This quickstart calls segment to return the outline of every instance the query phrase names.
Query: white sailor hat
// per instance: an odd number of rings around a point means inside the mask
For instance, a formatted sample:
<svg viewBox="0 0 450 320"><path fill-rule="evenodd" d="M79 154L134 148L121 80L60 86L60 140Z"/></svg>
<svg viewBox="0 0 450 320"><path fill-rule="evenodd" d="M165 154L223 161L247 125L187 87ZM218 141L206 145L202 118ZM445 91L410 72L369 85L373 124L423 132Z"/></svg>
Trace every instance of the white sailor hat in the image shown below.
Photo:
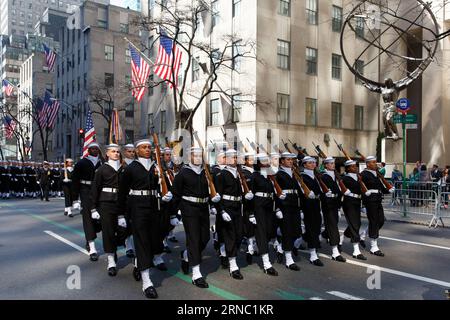
<svg viewBox="0 0 450 320"><path fill-rule="evenodd" d="M232 157L237 156L237 151L234 149L228 149L227 151L226 149L225 156L228 157Z"/></svg>
<svg viewBox="0 0 450 320"><path fill-rule="evenodd" d="M329 156L330 157L326 157L323 161L324 164L330 163L334 163L335 161L335 159L334 158Z"/></svg>
<svg viewBox="0 0 450 320"><path fill-rule="evenodd" d="M243 156L248 157L256 157L256 153L254 152L247 152L243 154L245 155Z"/></svg>
<svg viewBox="0 0 450 320"><path fill-rule="evenodd" d="M310 156L306 156L302 159L302 163L311 162L316 162L318 161L314 158Z"/></svg>
<svg viewBox="0 0 450 320"><path fill-rule="evenodd" d="M171 154L172 153L172 149L168 147L166 147L163 149L163 153L167 153Z"/></svg>
<svg viewBox="0 0 450 320"><path fill-rule="evenodd" d="M203 149L199 147L191 147L190 149L190 153L202 153L203 151Z"/></svg>
<svg viewBox="0 0 450 320"><path fill-rule="evenodd" d="M136 147L132 144L127 144L123 147L126 149L133 149Z"/></svg>
<svg viewBox="0 0 450 320"><path fill-rule="evenodd" d="M365 160L365 162L375 161L374 160L376 161L378 159L374 156L368 156Z"/></svg>
<svg viewBox="0 0 450 320"><path fill-rule="evenodd" d="M66 162L73 162L75 161L71 158L66 158Z"/></svg>
<svg viewBox="0 0 450 320"><path fill-rule="evenodd" d="M106 150L113 148L119 148L120 150L120 146L117 144L110 144L106 146Z"/></svg>
<svg viewBox="0 0 450 320"><path fill-rule="evenodd" d="M347 160L346 162L345 160L344 166L347 166L345 167L350 166L356 164L356 161L352 160Z"/></svg>
<svg viewBox="0 0 450 320"><path fill-rule="evenodd" d="M93 142L88 145L88 149L94 147L100 148L99 144L97 142Z"/></svg>
<svg viewBox="0 0 450 320"><path fill-rule="evenodd" d="M138 146L142 145L146 144L151 145L151 141L148 139L142 139L135 142L135 148L140 147Z"/></svg>
<svg viewBox="0 0 450 320"><path fill-rule="evenodd" d="M257 160L268 160L269 158L269 156L265 153L258 153L256 156Z"/></svg>
<svg viewBox="0 0 450 320"><path fill-rule="evenodd" d="M47 161L43 161L43 165L47 164L48 166L49 162Z"/></svg>
<svg viewBox="0 0 450 320"><path fill-rule="evenodd" d="M280 157L283 158L296 158L297 156L295 154L288 152L283 152Z"/></svg>
<svg viewBox="0 0 450 320"><path fill-rule="evenodd" d="M224 150L220 150L217 154L217 157L221 157L225 156L225 151Z"/></svg>
<svg viewBox="0 0 450 320"><path fill-rule="evenodd" d="M279 158L280 156L281 155L277 152L272 152L271 154L270 152L270 157L273 158Z"/></svg>

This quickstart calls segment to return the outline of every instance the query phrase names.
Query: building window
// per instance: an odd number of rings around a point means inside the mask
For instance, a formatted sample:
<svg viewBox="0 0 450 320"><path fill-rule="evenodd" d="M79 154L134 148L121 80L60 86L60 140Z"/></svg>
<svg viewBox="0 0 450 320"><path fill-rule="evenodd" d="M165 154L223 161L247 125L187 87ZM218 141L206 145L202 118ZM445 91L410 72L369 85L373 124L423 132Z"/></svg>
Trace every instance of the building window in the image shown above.
<svg viewBox="0 0 450 320"><path fill-rule="evenodd" d="M241 69L241 60L242 58L241 53L242 55L240 48L241 50L241 40L233 42L232 49L232 58L233 56L232 65L232 69L236 71L240 71Z"/></svg>
<svg viewBox="0 0 450 320"><path fill-rule="evenodd" d="M149 81L148 96L153 96L154 92L154 76L152 73L149 77Z"/></svg>
<svg viewBox="0 0 450 320"><path fill-rule="evenodd" d="M105 45L105 60L109 61L113 61L114 59L114 47L109 45Z"/></svg>
<svg viewBox="0 0 450 320"><path fill-rule="evenodd" d="M199 57L194 58L193 56L192 67L192 80L193 82L199 79L200 74Z"/></svg>
<svg viewBox="0 0 450 320"><path fill-rule="evenodd" d="M306 50L306 58L307 66L306 70L307 74L313 75L317 75L317 49L307 47Z"/></svg>
<svg viewBox="0 0 450 320"><path fill-rule="evenodd" d="M239 95L233 95L232 98L232 122L239 122L241 118L241 108L242 110L241 101L241 96Z"/></svg>
<svg viewBox="0 0 450 320"><path fill-rule="evenodd" d="M130 118L134 118L134 107L133 103L130 103L126 105L125 113L125 117Z"/></svg>
<svg viewBox="0 0 450 320"><path fill-rule="evenodd" d="M279 14L285 16L290 16L290 0L279 0L278 13Z"/></svg>
<svg viewBox="0 0 450 320"><path fill-rule="evenodd" d="M46 83L46 87L45 85L46 90L50 92L51 93L53 93L53 84L51 83Z"/></svg>
<svg viewBox="0 0 450 320"><path fill-rule="evenodd" d="M164 82L162 83L161 84L161 95L163 96L167 95L167 84L168 83Z"/></svg>
<svg viewBox="0 0 450 320"><path fill-rule="evenodd" d="M114 74L110 73L105 73L105 85L107 88L114 87Z"/></svg>
<svg viewBox="0 0 450 320"><path fill-rule="evenodd" d="M84 47L84 61L88 60L87 59L87 44L85 44Z"/></svg>
<svg viewBox="0 0 450 320"><path fill-rule="evenodd" d="M81 88L81 83L79 75L77 78L77 88L79 92Z"/></svg>
<svg viewBox="0 0 450 320"><path fill-rule="evenodd" d="M331 108L332 113L330 114L332 115L331 126L334 128L341 128L342 126L342 103L332 102Z"/></svg>
<svg viewBox="0 0 450 320"><path fill-rule="evenodd" d="M355 32L356 36L360 38L364 38L364 27L365 21L363 17L356 17L356 21Z"/></svg>
<svg viewBox="0 0 450 320"><path fill-rule="evenodd" d="M316 0L306 0L306 10L307 20L309 24L313 25L317 25L318 23L318 1Z"/></svg>
<svg viewBox="0 0 450 320"><path fill-rule="evenodd" d="M151 114L148 114L147 125L148 123L148 133L149 135L154 127L154 118L153 113L149 113Z"/></svg>
<svg viewBox="0 0 450 320"><path fill-rule="evenodd" d="M161 111L161 117L160 121L161 119L160 126L160 133L165 133L166 131L166 111Z"/></svg>
<svg viewBox="0 0 450 320"><path fill-rule="evenodd" d="M220 124L219 123L219 99L215 99L210 101L210 112L209 125L211 126Z"/></svg>
<svg viewBox="0 0 450 320"><path fill-rule="evenodd" d="M211 28L214 28L219 22L219 2L220 1L216 0L212 2L211 3Z"/></svg>
<svg viewBox="0 0 450 320"><path fill-rule="evenodd" d="M134 143L134 131L132 130L125 130L125 142L126 144L133 143Z"/></svg>
<svg viewBox="0 0 450 320"><path fill-rule="evenodd" d="M335 6L333 4L332 9L332 31L335 32L341 32L342 24L342 15L343 15L341 7Z"/></svg>
<svg viewBox="0 0 450 320"><path fill-rule="evenodd" d="M131 63L131 54L129 49L126 49L125 54L125 62L127 63Z"/></svg>
<svg viewBox="0 0 450 320"><path fill-rule="evenodd" d="M364 130L364 107L362 106L355 106L355 129L358 130Z"/></svg>
<svg viewBox="0 0 450 320"><path fill-rule="evenodd" d="M316 126L317 124L317 101L316 99L306 98L305 109L305 124L307 125Z"/></svg>
<svg viewBox="0 0 450 320"><path fill-rule="evenodd" d="M290 97L289 95L281 94L277 93L277 108L278 122L284 123L288 123L289 121L289 115Z"/></svg>
<svg viewBox="0 0 450 320"><path fill-rule="evenodd" d="M232 13L232 17L238 16L240 13L241 0L233 0Z"/></svg>
<svg viewBox="0 0 450 320"><path fill-rule="evenodd" d="M87 73L84 73L84 87L83 85L85 91L87 88Z"/></svg>
<svg viewBox="0 0 450 320"><path fill-rule="evenodd" d="M107 21L99 19L98 18L97 23L98 21L97 26L101 28L107 29Z"/></svg>
<svg viewBox="0 0 450 320"><path fill-rule="evenodd" d="M342 67L341 65L342 61L341 56L336 54L332 54L332 78L336 80L341 80L341 71Z"/></svg>
<svg viewBox="0 0 450 320"><path fill-rule="evenodd" d="M277 64L278 68L289 70L290 68L290 42L285 41L281 40L277 40Z"/></svg>
<svg viewBox="0 0 450 320"><path fill-rule="evenodd" d="M355 63L355 69L357 73L363 76L364 76L364 61L360 60L356 60ZM355 76L355 83L358 84L362 84L362 80L361 82L360 78Z"/></svg>
<svg viewBox="0 0 450 320"><path fill-rule="evenodd" d="M120 32L125 33L129 33L129 25L127 24L120 23Z"/></svg>

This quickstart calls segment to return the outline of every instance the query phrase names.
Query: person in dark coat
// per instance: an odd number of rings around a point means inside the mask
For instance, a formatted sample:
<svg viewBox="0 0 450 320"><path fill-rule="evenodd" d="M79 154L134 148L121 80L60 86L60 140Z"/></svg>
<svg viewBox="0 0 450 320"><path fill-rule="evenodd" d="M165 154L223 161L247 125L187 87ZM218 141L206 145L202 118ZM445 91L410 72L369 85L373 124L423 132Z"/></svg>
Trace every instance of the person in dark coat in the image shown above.
<svg viewBox="0 0 450 320"><path fill-rule="evenodd" d="M49 194L51 182L51 170L48 162L44 160L43 165L43 167L39 175L39 182L41 190L41 200L42 202L45 198L45 201L49 201Z"/></svg>
<svg viewBox="0 0 450 320"><path fill-rule="evenodd" d="M0 164L0 190L1 198L4 199L8 199L10 198L11 182L11 175L9 163L8 161L1 161Z"/></svg>
<svg viewBox="0 0 450 320"><path fill-rule="evenodd" d="M63 173L61 174L63 193L64 191L65 205L65 210L64 214L71 218L73 217L72 210L73 201L72 198L72 178L74 167L73 168L74 161L69 158L65 160L65 167Z"/></svg>

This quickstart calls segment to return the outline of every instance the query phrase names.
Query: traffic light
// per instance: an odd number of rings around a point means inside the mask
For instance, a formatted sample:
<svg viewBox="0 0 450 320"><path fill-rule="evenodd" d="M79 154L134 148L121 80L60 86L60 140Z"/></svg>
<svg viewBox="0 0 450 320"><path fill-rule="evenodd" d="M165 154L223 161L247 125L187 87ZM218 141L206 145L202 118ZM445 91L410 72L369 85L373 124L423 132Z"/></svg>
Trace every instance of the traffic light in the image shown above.
<svg viewBox="0 0 450 320"><path fill-rule="evenodd" d="M81 127L78 131L80 136L83 136L84 132L84 129L82 128Z"/></svg>

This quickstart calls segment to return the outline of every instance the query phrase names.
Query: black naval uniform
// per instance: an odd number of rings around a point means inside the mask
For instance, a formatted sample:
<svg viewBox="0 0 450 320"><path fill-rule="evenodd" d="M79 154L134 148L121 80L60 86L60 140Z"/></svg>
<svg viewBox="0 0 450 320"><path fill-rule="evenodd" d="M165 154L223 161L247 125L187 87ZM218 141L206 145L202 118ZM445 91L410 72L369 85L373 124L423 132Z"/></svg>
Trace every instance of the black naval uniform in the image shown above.
<svg viewBox="0 0 450 320"><path fill-rule="evenodd" d="M225 167L221 172L216 175L216 190L221 196L221 200L215 206L217 210L217 214L222 218L222 233L227 257L236 257L238 252L243 233L242 201L242 187L236 167L233 174L233 168ZM232 220L228 222L223 220L222 215L223 211L227 212L230 216Z"/></svg>
<svg viewBox="0 0 450 320"><path fill-rule="evenodd" d="M209 225L209 190L204 168L198 175L189 165L185 165L175 177L172 188L174 207L181 211L182 218L186 236L186 243L188 255L188 261L191 266L195 266L200 264L202 259L202 252L205 248L210 238Z"/></svg>
<svg viewBox="0 0 450 320"><path fill-rule="evenodd" d="M342 180L347 189L352 193L344 195L344 199L342 204L347 223L347 227L344 233L346 237L350 238L352 243L358 243L360 240L359 230L361 225L361 187L358 181L357 174L354 174L355 178L354 178L349 174L347 174L342 177Z"/></svg>
<svg viewBox="0 0 450 320"><path fill-rule="evenodd" d="M175 210L174 206L172 201L168 202L161 202L161 221L160 219L161 226L161 241L163 242L164 240L175 227L170 222L171 218L177 217L177 210ZM172 191L172 186L170 181L168 177L168 170L171 170L173 168L173 164L171 161L168 165L164 160L162 163L164 173L164 177L169 191Z"/></svg>
<svg viewBox="0 0 450 320"><path fill-rule="evenodd" d="M319 183L316 178L311 178L306 172L302 172L302 177L304 182L309 189L314 192L316 199L310 199L307 195L303 194L302 200L304 217L305 231L305 239L308 244L308 249L317 249L321 247L319 237L321 229L322 217L321 219L320 195L322 192Z"/></svg>
<svg viewBox="0 0 450 320"><path fill-rule="evenodd" d="M51 171L48 167L48 169L42 168L42 169L39 175L39 179L41 190L41 200L43 200L45 198L46 201L49 201L49 193L51 181Z"/></svg>
<svg viewBox="0 0 450 320"><path fill-rule="evenodd" d="M10 192L11 178L10 167L8 166L0 166L0 193L3 199L4 198L8 198L10 196L8 196Z"/></svg>
<svg viewBox="0 0 450 320"><path fill-rule="evenodd" d="M65 208L72 207L73 203L72 192L72 180L73 170L69 172L68 168L66 168L68 181L64 181L65 177L65 174L63 173L60 178L65 200Z"/></svg>
<svg viewBox="0 0 450 320"><path fill-rule="evenodd" d="M277 198L277 207L282 211L283 219L281 219L280 226L282 234L282 248L284 252L292 251L294 245L294 241L301 236L301 221L300 210L301 206L299 194L302 192L296 179L292 176L281 166L280 167L276 175L277 182L286 195L284 200Z"/></svg>
<svg viewBox="0 0 450 320"><path fill-rule="evenodd" d="M34 197L36 195L37 189L37 170L34 168L30 166L29 168L28 166L26 170L27 174L28 185L28 189L27 191L32 194L30 196Z"/></svg>
<svg viewBox="0 0 450 320"><path fill-rule="evenodd" d="M340 237L338 226L339 218L339 210L341 206L342 193L338 185L337 181L338 177L333 177L326 171L322 174L321 178L323 182L328 188L331 193L331 196L327 196L324 192L321 198L322 210L325 226L325 228L328 234L330 246L335 246L339 245Z"/></svg>
<svg viewBox="0 0 450 320"><path fill-rule="evenodd" d="M137 159L124 168L123 172L119 175L119 205L121 212L125 212L128 221L131 221L131 227L137 260L137 267L139 271L143 271L153 267L153 256L163 251L160 233L160 201L158 191L159 186L155 163L151 164L149 172Z"/></svg>
<svg viewBox="0 0 450 320"><path fill-rule="evenodd" d="M99 159L96 165L86 157L76 163L72 176L72 185L73 199L77 199L80 198L81 202L81 211L83 222L83 227L85 235L85 238L87 242L95 240L97 238L96 233L100 231L99 224L95 219L92 219L91 214L92 201L91 196L91 191L92 181L94 180L95 170L101 166L101 160Z"/></svg>
<svg viewBox="0 0 450 320"><path fill-rule="evenodd" d="M369 237L376 240L379 236L379 231L382 227L384 223L385 218L382 203L383 196L382 195L383 193L388 194L389 192L384 186L378 177L377 178L376 172L371 172L366 169L361 172L361 177L368 190L374 191L369 196L363 195L363 203L366 208L366 212L369 223Z"/></svg>
<svg viewBox="0 0 450 320"><path fill-rule="evenodd" d="M220 214L219 214L217 215L216 216L215 223L215 227L217 235L217 240L219 244L219 245L224 243L223 228L224 221L223 220ZM222 170L220 166L219 165L215 165L211 167L211 174L213 178L215 186L217 190L217 176Z"/></svg>

